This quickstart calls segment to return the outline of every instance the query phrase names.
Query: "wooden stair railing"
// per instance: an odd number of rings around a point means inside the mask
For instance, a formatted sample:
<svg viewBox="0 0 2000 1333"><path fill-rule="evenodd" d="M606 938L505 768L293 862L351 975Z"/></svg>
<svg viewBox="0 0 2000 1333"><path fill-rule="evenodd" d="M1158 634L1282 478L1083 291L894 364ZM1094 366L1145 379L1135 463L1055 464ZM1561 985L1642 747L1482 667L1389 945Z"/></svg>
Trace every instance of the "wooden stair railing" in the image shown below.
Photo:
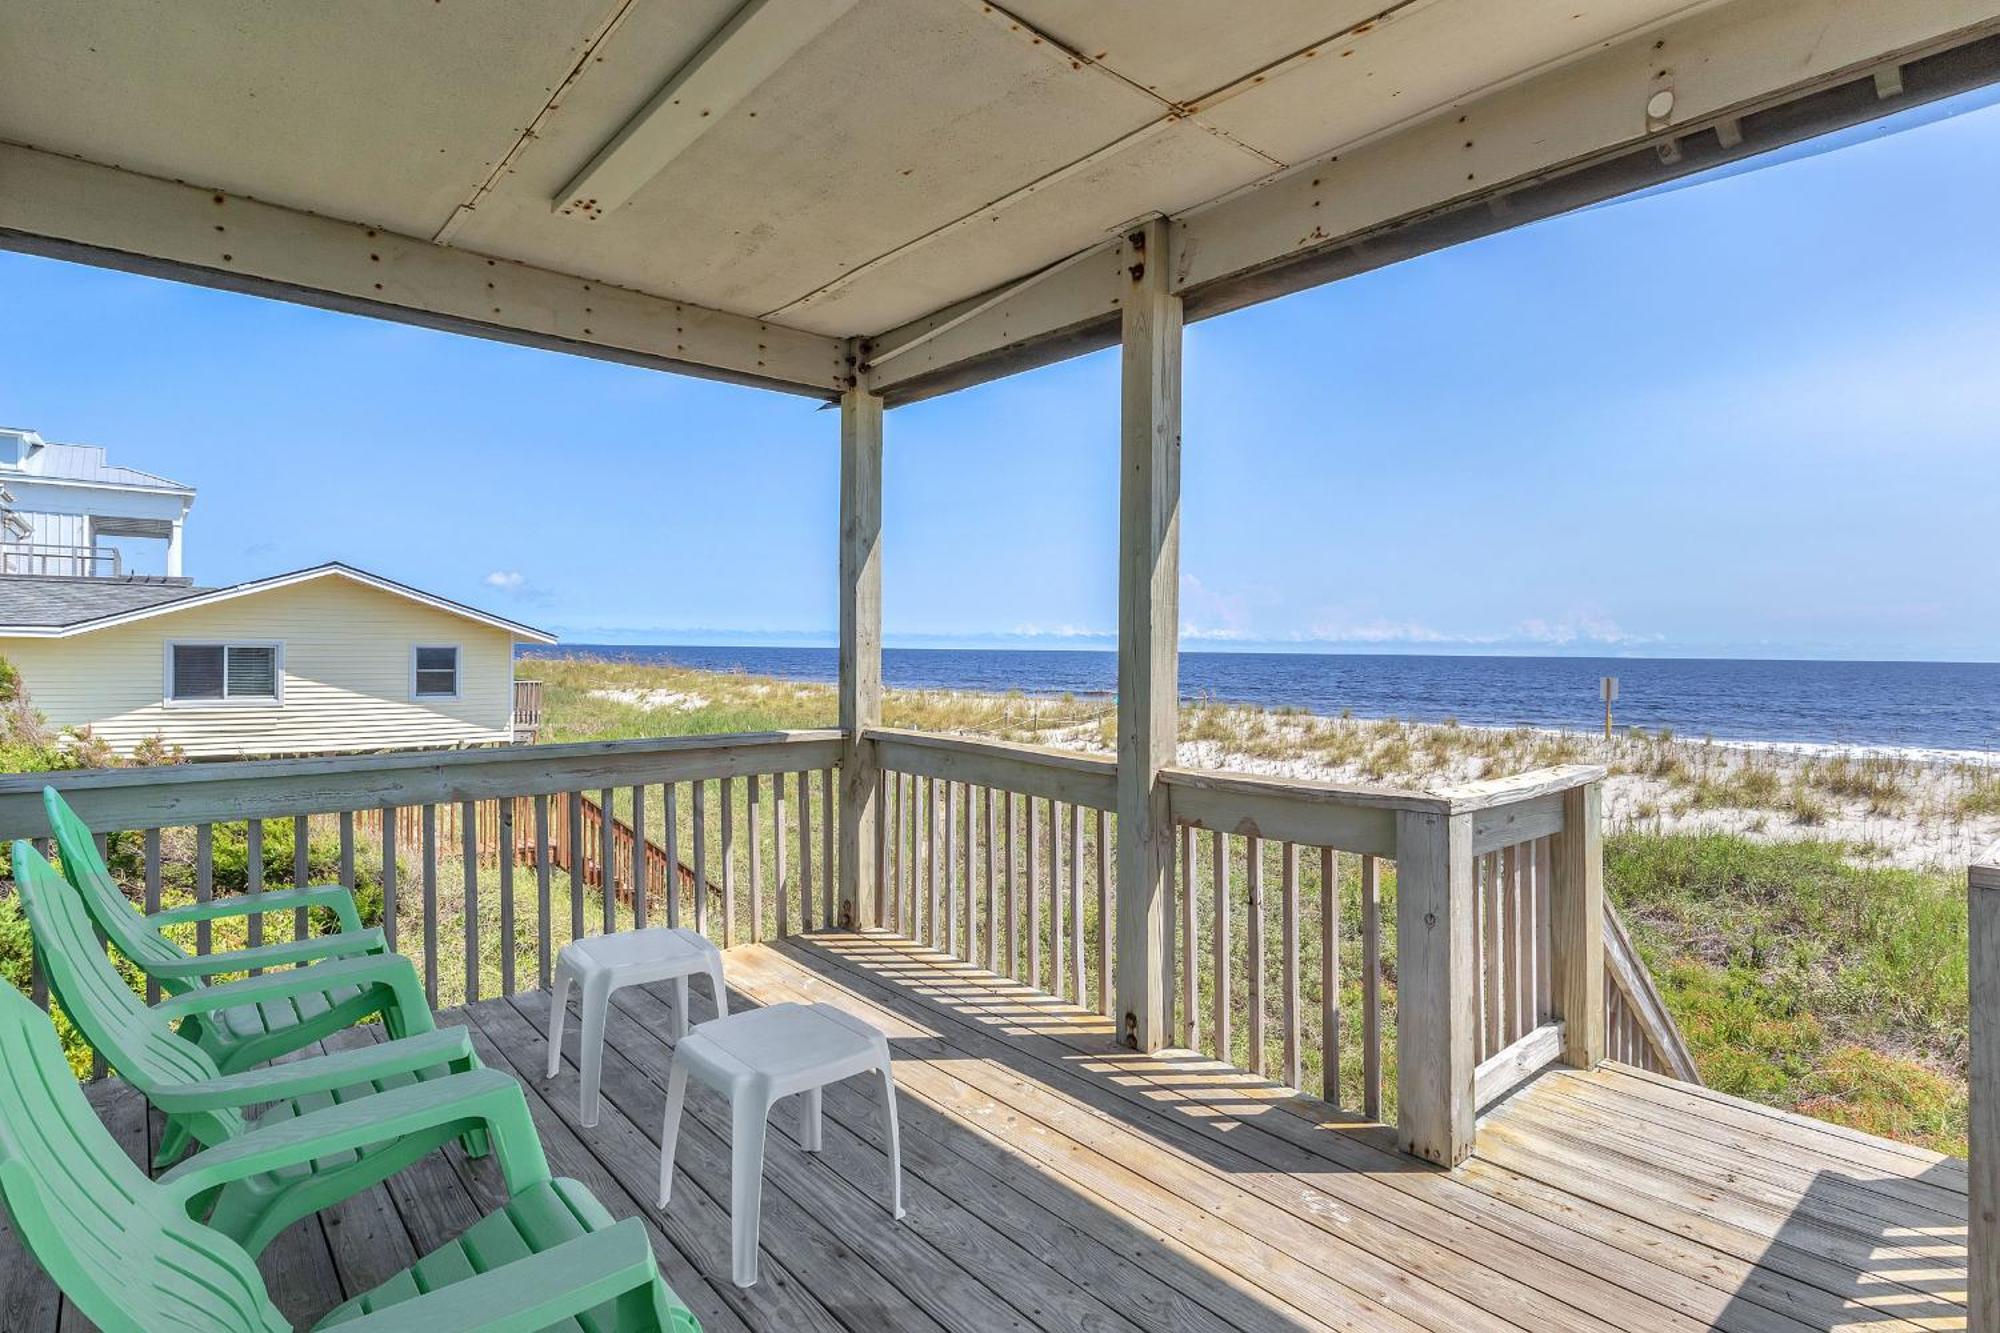
<svg viewBox="0 0 2000 1333"><path fill-rule="evenodd" d="M1606 1041L1607 1057L1694 1084L1702 1083L1699 1071L1646 966L1633 947L1616 908L1607 900L1604 913Z"/></svg>

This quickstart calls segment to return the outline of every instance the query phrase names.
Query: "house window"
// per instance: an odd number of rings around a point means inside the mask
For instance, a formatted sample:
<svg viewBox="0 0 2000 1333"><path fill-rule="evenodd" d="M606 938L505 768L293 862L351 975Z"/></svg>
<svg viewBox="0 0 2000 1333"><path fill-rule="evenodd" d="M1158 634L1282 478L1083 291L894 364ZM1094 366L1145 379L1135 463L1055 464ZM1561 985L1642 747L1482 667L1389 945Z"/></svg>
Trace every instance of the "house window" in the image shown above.
<svg viewBox="0 0 2000 1333"><path fill-rule="evenodd" d="M417 646L413 652L413 697L420 699L456 699L459 694L459 650L457 646Z"/></svg>
<svg viewBox="0 0 2000 1333"><path fill-rule="evenodd" d="M279 645L268 643L177 643L170 645L167 698L174 702L257 702L272 703L280 701Z"/></svg>

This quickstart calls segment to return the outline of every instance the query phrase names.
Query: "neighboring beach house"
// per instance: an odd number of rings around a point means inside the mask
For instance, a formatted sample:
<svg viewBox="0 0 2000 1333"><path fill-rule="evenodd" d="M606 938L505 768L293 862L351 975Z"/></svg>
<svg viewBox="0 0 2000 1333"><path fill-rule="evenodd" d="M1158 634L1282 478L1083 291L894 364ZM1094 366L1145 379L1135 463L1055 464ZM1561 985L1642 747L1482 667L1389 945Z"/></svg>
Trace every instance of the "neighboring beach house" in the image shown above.
<svg viewBox="0 0 2000 1333"><path fill-rule="evenodd" d="M124 573L122 552L106 538L145 538L165 541L165 574L175 578L183 574L183 533L186 516L195 499L194 488L149 473L110 464L101 447L47 442L34 430L0 427L0 575L116 576Z"/></svg>
<svg viewBox="0 0 2000 1333"><path fill-rule="evenodd" d="M506 744L516 739L515 644L555 642L550 634L343 564L329 564L215 589L160 576L0 576L0 654L15 663L36 707L58 726L87 726L122 754L154 735L200 759Z"/></svg>

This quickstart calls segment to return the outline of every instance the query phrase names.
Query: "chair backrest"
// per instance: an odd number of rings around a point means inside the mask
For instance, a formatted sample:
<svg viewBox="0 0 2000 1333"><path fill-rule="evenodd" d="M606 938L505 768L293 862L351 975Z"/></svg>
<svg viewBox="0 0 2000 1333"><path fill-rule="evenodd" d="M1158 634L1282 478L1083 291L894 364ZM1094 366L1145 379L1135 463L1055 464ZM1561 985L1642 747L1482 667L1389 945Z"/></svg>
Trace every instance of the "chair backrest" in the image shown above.
<svg viewBox="0 0 2000 1333"><path fill-rule="evenodd" d="M71 1073L49 1019L14 988L0 984L0 1195L25 1246L84 1316L108 1331L219 1330L223 1333L273 1333L290 1328L271 1301L255 1264L237 1244L191 1219L169 1191L150 1181L101 1124Z"/></svg>
<svg viewBox="0 0 2000 1333"><path fill-rule="evenodd" d="M52 786L42 789L45 809L59 849L62 872L80 895L97 926L127 958L144 971L151 963L183 961L187 954L144 920L113 879L96 845L93 833ZM169 990L187 990L187 984L168 986Z"/></svg>
<svg viewBox="0 0 2000 1333"><path fill-rule="evenodd" d="M66 1014L108 1064L143 1094L219 1077L219 1067L202 1048L167 1029L119 971L92 928L92 920L77 891L26 841L14 844L14 873L17 890L51 989ZM228 1109L191 1116L190 1125L202 1142L220 1142L242 1132L241 1112Z"/></svg>

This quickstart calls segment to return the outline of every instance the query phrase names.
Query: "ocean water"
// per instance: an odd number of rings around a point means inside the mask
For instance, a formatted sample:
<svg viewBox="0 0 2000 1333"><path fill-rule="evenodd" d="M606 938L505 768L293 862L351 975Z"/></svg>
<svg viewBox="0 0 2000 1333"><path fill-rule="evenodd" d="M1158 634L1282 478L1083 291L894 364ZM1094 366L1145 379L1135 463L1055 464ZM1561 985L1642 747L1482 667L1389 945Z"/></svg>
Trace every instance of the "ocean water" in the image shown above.
<svg viewBox="0 0 2000 1333"><path fill-rule="evenodd" d="M1486 725L1593 728L1603 723L1598 681L1606 674L1620 678L1617 725L1672 729L1683 737L1950 750L2000 751L2000 663L1962 663L1445 656L1187 652L1180 659L1183 698L1305 708L1311 712ZM1116 688L1115 656L1104 651L889 649L884 652L884 675L889 686L1110 695ZM833 681L837 657L831 648L574 645L524 651L524 656L597 656L806 680Z"/></svg>

